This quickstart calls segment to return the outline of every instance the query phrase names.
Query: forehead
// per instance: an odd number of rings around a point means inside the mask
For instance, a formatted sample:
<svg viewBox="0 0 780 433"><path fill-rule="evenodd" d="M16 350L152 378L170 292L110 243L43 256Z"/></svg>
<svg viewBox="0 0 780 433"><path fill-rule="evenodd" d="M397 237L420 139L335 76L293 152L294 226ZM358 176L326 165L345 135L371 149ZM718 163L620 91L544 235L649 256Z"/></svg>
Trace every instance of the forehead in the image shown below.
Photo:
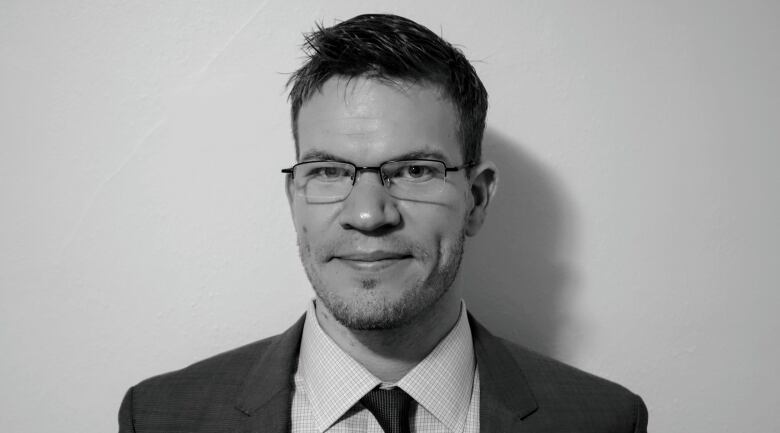
<svg viewBox="0 0 780 433"><path fill-rule="evenodd" d="M436 155L450 164L460 163L462 158L457 133L458 120L453 105L436 86L403 82L390 83L376 79L361 77L350 78L334 77L324 83L321 89L303 104L298 115L298 141L300 160L313 159L309 156L326 154L360 164L375 164L412 155Z"/></svg>

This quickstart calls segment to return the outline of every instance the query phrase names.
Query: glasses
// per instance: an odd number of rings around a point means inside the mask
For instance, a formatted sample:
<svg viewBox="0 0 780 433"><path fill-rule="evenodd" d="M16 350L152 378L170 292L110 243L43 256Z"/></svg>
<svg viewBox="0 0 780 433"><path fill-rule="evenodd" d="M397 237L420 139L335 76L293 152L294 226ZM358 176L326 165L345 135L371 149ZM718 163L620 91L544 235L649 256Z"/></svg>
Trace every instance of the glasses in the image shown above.
<svg viewBox="0 0 780 433"><path fill-rule="evenodd" d="M391 196L401 200L424 201L436 199L446 186L447 172L454 172L477 165L473 163L448 168L443 161L424 159L409 160L387 161L376 167L358 166L349 162L331 161L307 161L296 164L290 168L282 169L281 172L292 176L294 186L306 199L308 203L330 203L344 200L350 193L356 181L357 173L364 171L372 171L377 172L384 187Z"/></svg>

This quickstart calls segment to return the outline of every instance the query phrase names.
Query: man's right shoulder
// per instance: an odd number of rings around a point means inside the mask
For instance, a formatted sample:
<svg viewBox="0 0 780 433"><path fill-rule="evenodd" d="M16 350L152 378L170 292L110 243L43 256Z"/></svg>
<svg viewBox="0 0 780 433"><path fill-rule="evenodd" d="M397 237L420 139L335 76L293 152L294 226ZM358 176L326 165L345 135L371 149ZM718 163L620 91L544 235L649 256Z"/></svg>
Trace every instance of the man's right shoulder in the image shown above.
<svg viewBox="0 0 780 433"><path fill-rule="evenodd" d="M119 415L120 431L164 431L163 425L175 426L183 431L206 431L200 427L217 423L221 426L230 425L241 417L240 401L248 384L275 384L284 388L285 383L291 382L295 367L303 322L303 318L284 333L263 339L213 356L178 370L158 375L142 381L128 390L122 403Z"/></svg>
<svg viewBox="0 0 780 433"><path fill-rule="evenodd" d="M228 385L236 381L240 383L257 360L262 358L266 352L280 340L282 334L272 336L212 356L180 369L164 373L145 379L134 386L135 393L142 393L147 390L174 389L179 389L183 387L198 387L211 382L215 382Z"/></svg>

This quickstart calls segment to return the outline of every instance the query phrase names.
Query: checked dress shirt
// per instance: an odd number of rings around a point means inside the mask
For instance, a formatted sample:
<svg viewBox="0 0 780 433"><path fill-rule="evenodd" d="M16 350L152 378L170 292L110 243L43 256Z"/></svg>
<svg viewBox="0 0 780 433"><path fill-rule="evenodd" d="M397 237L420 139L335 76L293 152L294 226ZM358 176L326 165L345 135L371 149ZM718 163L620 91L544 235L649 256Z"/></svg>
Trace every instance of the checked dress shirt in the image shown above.
<svg viewBox="0 0 780 433"><path fill-rule="evenodd" d="M384 388L400 387L413 398L410 425L412 433L479 433L479 376L476 367L471 333L467 318L465 304L461 305L461 314L455 326L430 354L396 383L383 383L347 354L324 332L316 320L315 303L311 302L308 308L302 336L298 368L295 374L291 417L293 433L383 433L382 429L370 411L358 402L364 395L378 385Z"/></svg>

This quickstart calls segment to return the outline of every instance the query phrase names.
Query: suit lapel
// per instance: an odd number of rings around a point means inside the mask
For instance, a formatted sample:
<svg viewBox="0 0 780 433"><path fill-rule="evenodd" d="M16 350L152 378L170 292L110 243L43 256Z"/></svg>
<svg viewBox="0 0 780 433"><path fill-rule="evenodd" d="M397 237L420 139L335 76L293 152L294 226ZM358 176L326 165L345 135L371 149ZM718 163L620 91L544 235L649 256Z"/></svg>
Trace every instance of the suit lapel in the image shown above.
<svg viewBox="0 0 780 433"><path fill-rule="evenodd" d="M480 381L480 431L487 432L522 431L521 421L535 411L538 406L535 398L520 368L504 343L488 331L470 315L469 316Z"/></svg>
<svg viewBox="0 0 780 433"><path fill-rule="evenodd" d="M296 369L301 337L305 315L290 328L273 341L265 350L262 356L249 372L245 381L245 385L239 395L236 408L246 416L244 425L240 431L247 433L253 432L286 433L290 431L290 414L294 381L294 374Z"/></svg>

